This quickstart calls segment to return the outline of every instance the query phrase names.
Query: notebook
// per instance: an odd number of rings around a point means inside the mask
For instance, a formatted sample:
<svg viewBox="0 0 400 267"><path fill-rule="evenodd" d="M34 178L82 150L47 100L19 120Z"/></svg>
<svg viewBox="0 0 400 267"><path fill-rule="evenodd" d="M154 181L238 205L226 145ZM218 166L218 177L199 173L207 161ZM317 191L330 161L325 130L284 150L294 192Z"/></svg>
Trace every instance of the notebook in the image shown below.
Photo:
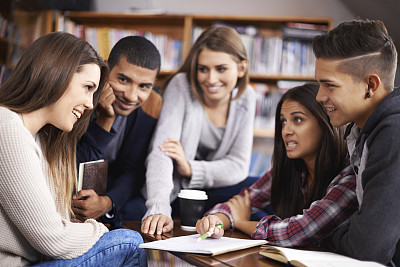
<svg viewBox="0 0 400 267"><path fill-rule="evenodd" d="M262 245L268 242L264 240L240 239L238 238L222 237L218 239L209 238L199 241L197 241L200 235L195 233L194 235L190 235L170 238L163 240L161 240L140 244L139 247L145 249L152 249L169 251L176 252L196 253L200 254L213 255L217 255L229 252L243 249Z"/></svg>

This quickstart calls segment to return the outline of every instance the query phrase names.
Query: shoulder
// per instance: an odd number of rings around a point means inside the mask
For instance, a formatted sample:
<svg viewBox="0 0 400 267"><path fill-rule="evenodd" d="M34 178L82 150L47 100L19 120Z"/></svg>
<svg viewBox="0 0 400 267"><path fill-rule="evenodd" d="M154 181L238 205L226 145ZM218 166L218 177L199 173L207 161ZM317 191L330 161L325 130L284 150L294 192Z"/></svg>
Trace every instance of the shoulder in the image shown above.
<svg viewBox="0 0 400 267"><path fill-rule="evenodd" d="M234 100L233 102L237 101L236 102L239 108L252 111L251 110L255 109L256 101L256 95L253 88L249 85L248 85L243 93L239 98Z"/></svg>
<svg viewBox="0 0 400 267"><path fill-rule="evenodd" d="M0 120L2 123L5 119L9 120L12 120L18 118L18 117L17 113L14 112L10 110L9 109L4 107L0 107Z"/></svg>
<svg viewBox="0 0 400 267"><path fill-rule="evenodd" d="M332 187L339 184L347 184L347 187L352 188L354 188L356 184L356 178L352 165L348 164L347 164L331 182L329 187Z"/></svg>
<svg viewBox="0 0 400 267"><path fill-rule="evenodd" d="M18 114L6 108L0 107L0 142L4 150L9 149L13 150L18 147L22 149L26 149L30 145L38 149L37 145L35 141L30 132L26 129L18 115Z"/></svg>
<svg viewBox="0 0 400 267"><path fill-rule="evenodd" d="M246 89L245 90L241 96L238 98L239 102L252 104L255 103L256 99L256 95L255 91L251 85L247 85Z"/></svg>
<svg viewBox="0 0 400 267"><path fill-rule="evenodd" d="M0 128L2 132L2 134L4 134L8 132L13 132L18 131L19 133L20 129L26 129L25 128L20 118L19 118L18 114L6 108L2 107L0 107Z"/></svg>
<svg viewBox="0 0 400 267"><path fill-rule="evenodd" d="M395 113L380 119L382 120L377 121L374 127L368 135L366 141L369 148L372 146L377 145L377 149L382 149L382 145L386 145L391 144L389 145L395 147L400 147L400 141L398 137L398 133L400 129L400 113Z"/></svg>
<svg viewBox="0 0 400 267"><path fill-rule="evenodd" d="M155 90L153 89L150 94L146 101L143 103L141 107L144 113L155 119L158 119L161 111L162 105L162 98L160 94Z"/></svg>
<svg viewBox="0 0 400 267"><path fill-rule="evenodd" d="M187 81L186 73L182 72L174 75L167 85L166 89L164 90L167 92L174 92L181 91L179 92L192 91L191 86L188 80Z"/></svg>

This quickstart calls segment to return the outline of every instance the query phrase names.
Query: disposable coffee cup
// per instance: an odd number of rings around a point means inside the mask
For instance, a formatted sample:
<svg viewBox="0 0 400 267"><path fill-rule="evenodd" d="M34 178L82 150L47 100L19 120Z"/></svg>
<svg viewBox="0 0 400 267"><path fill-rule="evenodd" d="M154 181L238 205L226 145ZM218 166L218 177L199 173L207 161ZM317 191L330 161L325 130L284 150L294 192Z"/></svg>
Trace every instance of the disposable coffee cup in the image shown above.
<svg viewBox="0 0 400 267"><path fill-rule="evenodd" d="M198 190L182 189L178 194L180 210L181 228L187 231L196 231L196 222L203 217L204 212L205 204L208 198L205 191Z"/></svg>

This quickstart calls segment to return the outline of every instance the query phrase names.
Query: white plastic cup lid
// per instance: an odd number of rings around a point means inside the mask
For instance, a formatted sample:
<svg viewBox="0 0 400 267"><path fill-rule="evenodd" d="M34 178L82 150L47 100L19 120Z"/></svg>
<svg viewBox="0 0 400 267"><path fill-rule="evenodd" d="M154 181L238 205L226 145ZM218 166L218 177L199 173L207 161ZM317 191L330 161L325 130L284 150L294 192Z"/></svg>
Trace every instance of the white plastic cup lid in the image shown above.
<svg viewBox="0 0 400 267"><path fill-rule="evenodd" d="M196 200L207 200L208 198L208 197L205 191L188 189L181 189L178 195L179 198L191 199Z"/></svg>

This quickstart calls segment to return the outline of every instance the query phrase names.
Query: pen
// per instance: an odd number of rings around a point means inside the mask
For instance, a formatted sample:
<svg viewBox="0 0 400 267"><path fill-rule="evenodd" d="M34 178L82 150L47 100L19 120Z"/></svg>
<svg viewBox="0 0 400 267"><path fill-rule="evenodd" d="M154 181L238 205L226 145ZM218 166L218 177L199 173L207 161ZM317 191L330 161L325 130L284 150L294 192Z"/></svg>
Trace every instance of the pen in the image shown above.
<svg viewBox="0 0 400 267"><path fill-rule="evenodd" d="M197 240L198 241L200 241L206 239L206 238L211 236L213 233L214 232L206 232L206 233L200 236ZM220 224L216 224L216 227L221 228L225 227L224 226L221 222Z"/></svg>

